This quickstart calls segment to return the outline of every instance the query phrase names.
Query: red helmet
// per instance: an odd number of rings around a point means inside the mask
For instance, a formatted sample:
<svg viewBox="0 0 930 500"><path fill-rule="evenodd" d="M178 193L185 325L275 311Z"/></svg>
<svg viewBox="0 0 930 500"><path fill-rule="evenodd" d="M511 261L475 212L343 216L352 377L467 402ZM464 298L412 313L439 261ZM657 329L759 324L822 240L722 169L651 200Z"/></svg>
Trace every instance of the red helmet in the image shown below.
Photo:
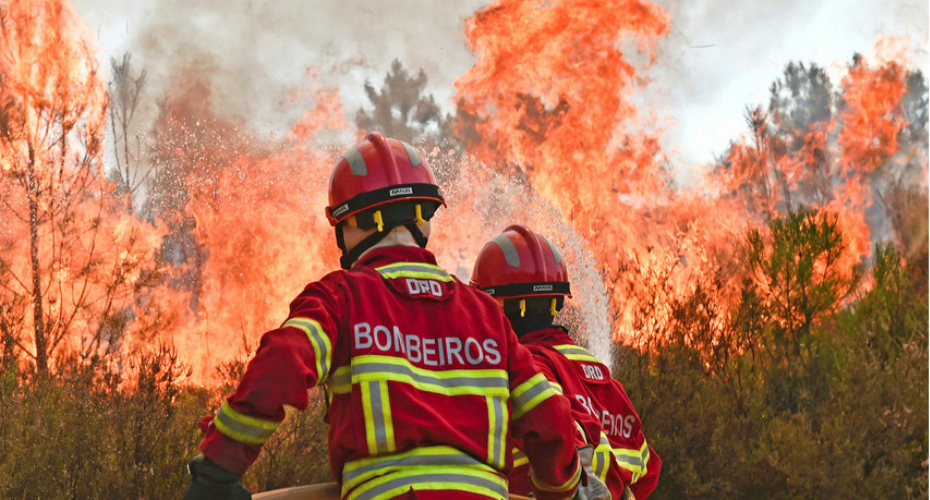
<svg viewBox="0 0 930 500"><path fill-rule="evenodd" d="M551 296L556 295L571 296L566 266L557 248L542 236L521 225L511 225L485 245L476 260L471 279L471 284L497 298L523 298L537 296Z"/></svg>
<svg viewBox="0 0 930 500"><path fill-rule="evenodd" d="M378 132L368 134L364 141L345 151L333 171L329 188L329 206L325 209L328 220L334 226L358 212L374 207L403 200L428 200L436 202L436 207L445 204L431 168L421 158L413 147L399 140L386 138Z"/></svg>

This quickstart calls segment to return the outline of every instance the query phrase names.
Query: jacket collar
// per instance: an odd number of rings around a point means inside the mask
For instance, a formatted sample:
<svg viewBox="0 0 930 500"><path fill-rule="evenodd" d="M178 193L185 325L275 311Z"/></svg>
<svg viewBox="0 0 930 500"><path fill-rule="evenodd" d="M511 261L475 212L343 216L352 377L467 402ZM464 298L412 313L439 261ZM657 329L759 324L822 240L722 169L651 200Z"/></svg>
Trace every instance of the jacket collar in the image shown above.
<svg viewBox="0 0 930 500"><path fill-rule="evenodd" d="M430 251L413 246L388 246L373 249L367 252L353 265L353 269L360 266L364 266L374 268L398 262L416 262L437 265L435 257Z"/></svg>
<svg viewBox="0 0 930 500"><path fill-rule="evenodd" d="M528 343L532 342L536 343L557 344L575 344L564 328L559 326L554 326L551 328L524 333L519 339L521 343Z"/></svg>

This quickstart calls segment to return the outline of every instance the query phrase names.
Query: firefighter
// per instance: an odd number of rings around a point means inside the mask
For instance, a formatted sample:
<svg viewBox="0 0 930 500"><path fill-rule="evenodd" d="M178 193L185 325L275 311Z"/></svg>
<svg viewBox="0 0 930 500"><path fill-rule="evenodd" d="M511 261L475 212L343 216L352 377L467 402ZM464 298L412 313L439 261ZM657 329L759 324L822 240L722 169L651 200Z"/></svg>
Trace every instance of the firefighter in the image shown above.
<svg viewBox="0 0 930 500"><path fill-rule="evenodd" d="M291 303L289 315L280 327L265 334L236 391L223 404L216 415L200 421L206 434L200 446L202 454L188 466L194 479L185 500L251 498L239 480L285 416L285 404L304 411L308 405L308 389L325 384L328 396L328 448L331 473L341 487L342 499L506 499L508 494L507 475L513 465L510 438L521 438L535 471L531 481L538 499L571 498L583 471L572 443L570 404L558 395L538 370L528 349L521 346L498 305L489 296L465 285L437 265L434 256L425 249L434 212L445 203L429 166L411 145L372 132L360 143L344 152L331 177L326 215L335 229L337 244L343 253L340 269L309 285Z"/></svg>
<svg viewBox="0 0 930 500"><path fill-rule="evenodd" d="M650 495L656 486L661 466L660 458L647 443L641 429L641 421L621 383L611 377L607 367L597 358L573 341L565 328L553 324L554 317L571 295L566 266L557 248L545 238L520 225L512 225L485 245L476 260L471 284L497 298L521 343L531 350L538 366L552 384L571 404L580 446L588 445L594 452L585 467L606 484L613 499L621 499L625 493L641 500ZM530 468L524 457L518 453L510 483L511 493L526 494L528 489L527 475Z"/></svg>

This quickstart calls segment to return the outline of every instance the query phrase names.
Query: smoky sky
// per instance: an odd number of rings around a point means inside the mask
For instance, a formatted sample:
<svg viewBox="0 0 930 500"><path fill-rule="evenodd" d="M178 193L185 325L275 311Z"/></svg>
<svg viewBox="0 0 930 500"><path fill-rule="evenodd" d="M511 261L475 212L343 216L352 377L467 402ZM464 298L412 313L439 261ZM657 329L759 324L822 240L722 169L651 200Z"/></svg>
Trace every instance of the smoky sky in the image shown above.
<svg viewBox="0 0 930 500"><path fill-rule="evenodd" d="M75 9L97 36L104 61L131 52L134 65L148 70L148 96L157 98L171 91L170 85L196 71L209 75L215 90L216 112L240 117L259 130L285 131L301 111L286 101L287 89L306 83L306 69L317 66L325 82L339 86L350 123L358 107L366 103L363 86L366 79L378 85L395 57L413 74L422 68L430 79L427 89L448 112L452 110L453 82L475 62L464 41L464 19L490 2L477 0L388 2L297 0L73 0ZM816 2L789 0L747 2L740 0L655 0L672 15L672 32L658 47L657 58L633 91L647 122L664 124L663 146L677 157L678 172L694 171L720 153L745 128L743 114L747 105L766 105L769 87L790 61L814 62L829 70L839 68L857 52L868 55L880 35L909 36L911 64L927 71L928 3L920 0L827 0Z"/></svg>
<svg viewBox="0 0 930 500"><path fill-rule="evenodd" d="M654 84L645 90L645 108L672 121L663 134L663 142L679 171L678 182L684 185L699 181L697 173L746 129L743 116L747 106L767 106L770 86L790 62L814 63L826 69L837 86L855 52L872 57L876 42L883 37L901 37L907 49L907 66L928 71L928 3L922 0L884 1L875 0L806 2L801 0L750 2L731 0L686 1L682 0L656 0L672 14L672 29L668 40L661 47L656 64L649 72Z"/></svg>
<svg viewBox="0 0 930 500"><path fill-rule="evenodd" d="M340 86L350 120L358 106L365 102L363 86L366 79L378 85L395 57L413 74L422 68L429 77L429 90L443 103L452 97L452 82L475 61L464 45L464 20L484 3L473 0L442 2L423 0L400 2L275 0L271 1L181 0L75 0L76 10L93 29L110 57L130 52L134 67L147 69L149 93L163 95L193 70L209 77L214 86L217 112L240 117L259 127L279 128L300 114L285 99L288 89L306 84L307 68L318 67L324 83Z"/></svg>

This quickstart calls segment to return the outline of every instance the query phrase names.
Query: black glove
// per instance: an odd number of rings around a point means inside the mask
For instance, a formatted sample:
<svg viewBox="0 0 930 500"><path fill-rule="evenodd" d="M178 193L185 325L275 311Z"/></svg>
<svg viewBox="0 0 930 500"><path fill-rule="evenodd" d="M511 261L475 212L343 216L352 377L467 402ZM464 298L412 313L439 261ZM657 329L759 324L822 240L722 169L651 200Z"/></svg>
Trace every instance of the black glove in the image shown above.
<svg viewBox="0 0 930 500"><path fill-rule="evenodd" d="M580 461L584 471L581 481L572 500L608 500L611 498L609 490L604 482L593 472L592 463L594 452L594 448L591 444L577 449Z"/></svg>
<svg viewBox="0 0 930 500"><path fill-rule="evenodd" d="M253 495L240 484L241 475L235 474L224 469L210 459L200 455L193 460L187 467L188 471L193 477L193 481L183 500L251 500Z"/></svg>

